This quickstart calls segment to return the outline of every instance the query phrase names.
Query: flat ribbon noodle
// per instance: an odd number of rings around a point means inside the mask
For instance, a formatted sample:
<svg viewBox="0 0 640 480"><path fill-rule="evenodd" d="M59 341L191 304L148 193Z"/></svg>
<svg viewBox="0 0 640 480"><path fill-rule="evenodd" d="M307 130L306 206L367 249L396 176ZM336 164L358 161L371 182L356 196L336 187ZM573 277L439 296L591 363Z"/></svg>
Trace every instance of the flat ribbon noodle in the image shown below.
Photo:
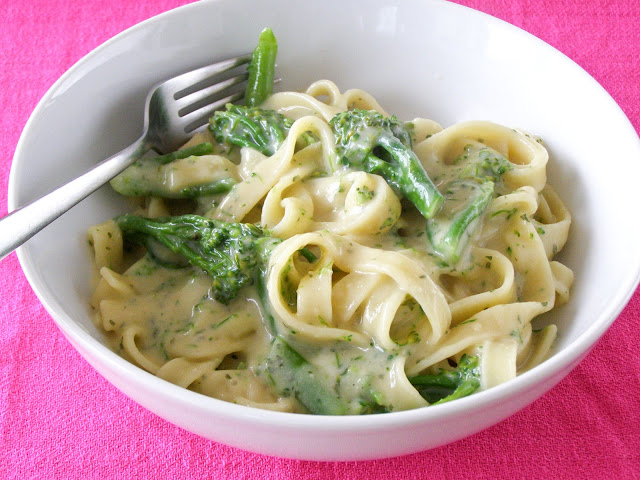
<svg viewBox="0 0 640 480"><path fill-rule="evenodd" d="M401 205L396 195L382 177L364 172L351 172L324 177L304 179L309 173L304 166L286 173L268 193L262 209L262 224L280 238L288 238L295 234L313 231L327 230L337 234L366 234L373 235L385 233L395 224L401 213Z"/></svg>
<svg viewBox="0 0 640 480"><path fill-rule="evenodd" d="M414 299L423 310L427 320L419 333L421 340L427 343L433 343L438 341L450 323L450 312L443 294L420 266L398 252L384 251L363 246L328 232L317 232L294 236L276 247L271 256L267 281L267 289L271 306L274 312L284 325L309 341L349 340L362 345L368 345L370 336L383 345L389 345L391 341L389 331L382 332L371 322L363 324L362 329L334 328L333 314L324 320L330 325L322 325L317 318L302 317L292 310L287 301L282 295L281 280L290 268L292 257L301 249L310 245L319 247L322 252L317 264L323 269L335 267L345 273L378 274L393 280L395 287L401 291L403 297L408 296ZM307 301L312 302L314 298L327 298L325 293L309 292L313 297ZM353 328L352 324L345 325L342 318L342 326ZM313 276L317 274L317 269L310 272ZM324 287L328 289L330 286L327 282Z"/></svg>
<svg viewBox="0 0 640 480"><path fill-rule="evenodd" d="M231 222L240 222L276 184L287 171L298 166L295 153L296 144L298 137L307 132L312 132L319 137L322 147L322 152L319 160L321 168L331 169L332 161L331 159L334 155L334 144L333 135L327 124L316 117L306 116L294 122L285 141L272 157L262 156L261 160L256 163L248 178L234 185L230 192L223 198L219 205L206 214L211 218ZM253 155L261 155L256 151Z"/></svg>
<svg viewBox="0 0 640 480"><path fill-rule="evenodd" d="M524 132L485 121L470 121L460 123L444 129L415 145L414 150L432 176L438 179L439 173L448 166L454 164L456 160L463 152L466 145L475 143L487 146L506 158L510 164L510 169L504 173L503 180L509 189L515 189L525 186L531 186L538 192L544 187L546 180L546 167L548 160L548 154L545 148L529 135Z"/></svg>

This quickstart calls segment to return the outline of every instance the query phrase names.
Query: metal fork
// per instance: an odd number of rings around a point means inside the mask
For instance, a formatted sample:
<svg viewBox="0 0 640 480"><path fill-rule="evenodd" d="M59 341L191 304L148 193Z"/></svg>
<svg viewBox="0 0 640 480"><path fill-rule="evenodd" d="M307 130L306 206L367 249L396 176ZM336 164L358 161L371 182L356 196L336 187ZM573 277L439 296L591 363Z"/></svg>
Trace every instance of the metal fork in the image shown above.
<svg viewBox="0 0 640 480"><path fill-rule="evenodd" d="M243 99L244 90L234 93L234 88L248 79L246 68L240 69L251 60L251 53L226 60L179 75L155 86L147 96L146 101L143 135L130 146L100 163L87 172L37 200L14 211L0 220L0 260L71 208L124 170L151 148L163 154L175 151L189 139L193 133L207 123L209 117L227 103ZM234 72L229 72L237 68L241 72L230 77Z"/></svg>

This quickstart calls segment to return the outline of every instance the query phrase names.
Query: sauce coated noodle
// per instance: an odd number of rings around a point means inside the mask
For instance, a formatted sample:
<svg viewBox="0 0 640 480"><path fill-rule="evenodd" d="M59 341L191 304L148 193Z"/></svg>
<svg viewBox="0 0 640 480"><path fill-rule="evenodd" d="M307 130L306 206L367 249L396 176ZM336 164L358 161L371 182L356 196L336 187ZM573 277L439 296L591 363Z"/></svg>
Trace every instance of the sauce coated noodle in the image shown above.
<svg viewBox="0 0 640 480"><path fill-rule="evenodd" d="M272 250L262 285L245 286L238 297L225 305L211 296L211 277L198 267L169 268L149 255L123 247L123 235L113 220L89 229L99 279L91 300L96 319L118 353L148 371L175 384L219 399L259 408L304 413L362 413L402 410L426 406L434 400L422 394L416 378L432 378L443 372L455 375L465 358L477 361L472 371L480 390L500 384L543 361L556 335L555 325L533 330L532 319L568 300L573 273L553 258L567 240L571 217L566 207L546 181L547 150L530 134L484 121L466 122L444 129L431 120L416 119L409 124L415 154L445 198L445 205L433 222L448 223L447 215L454 215L466 195L444 191L458 185L461 169L487 159L498 159L502 168L494 178L495 192L469 230L467 242L457 262L449 262L431 246L438 236L427 237L428 221L381 176L341 165L336 159L334 138L329 122L339 112L355 108L376 111L388 116L370 95L361 90L341 91L326 79L312 84L305 93L288 92L273 94L261 108L274 110L294 120L287 137L271 157L247 147L230 152L218 145L213 154L179 160L164 166L163 189L196 185L204 178L218 177L221 168L236 182L229 192L180 201L157 197L138 198L136 213L153 219L187 212L226 222L258 223L280 242ZM209 133L198 134L185 147L208 141L217 145ZM308 370L280 375L273 369L292 367ZM323 389L331 392L334 409L326 406ZM273 359L274 333L278 334L280 350ZM314 140L301 146L300 138L310 134Z"/></svg>

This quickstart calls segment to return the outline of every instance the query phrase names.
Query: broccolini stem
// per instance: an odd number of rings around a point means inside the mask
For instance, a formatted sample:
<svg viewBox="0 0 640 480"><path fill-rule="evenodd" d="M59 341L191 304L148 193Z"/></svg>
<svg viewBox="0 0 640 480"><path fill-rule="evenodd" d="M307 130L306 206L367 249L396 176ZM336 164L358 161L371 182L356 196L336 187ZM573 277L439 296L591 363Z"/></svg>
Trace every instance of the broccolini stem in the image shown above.
<svg viewBox="0 0 640 480"><path fill-rule="evenodd" d="M306 247L303 248L299 250L299 252L305 259L311 263L317 261L318 257L310 250Z"/></svg>
<svg viewBox="0 0 640 480"><path fill-rule="evenodd" d="M400 190L416 207L423 216L428 219L433 217L440 209L444 201L443 197L429 177L415 154L394 137L390 136L381 136L379 139L380 145L388 151L395 158L402 174L398 175L397 182Z"/></svg>
<svg viewBox="0 0 640 480"><path fill-rule="evenodd" d="M261 367L264 371L259 373L264 375L279 394L293 396L313 414L330 415L342 415L347 413L348 407L331 388L323 384L321 372L304 358L278 335L273 342L268 356Z"/></svg>
<svg viewBox="0 0 640 480"><path fill-rule="evenodd" d="M199 144L176 151L168 154L150 158L144 161L154 162L161 165L164 165L176 160L187 158L191 156L201 156L214 153L212 144L208 142Z"/></svg>
<svg viewBox="0 0 640 480"><path fill-rule="evenodd" d="M172 162L194 156L203 156L213 153L213 147L210 143L206 142L173 152L165 155L140 159L110 181L112 188L120 194L128 196L153 196L165 198L195 198L201 196L218 194L228 192L236 182L232 177L224 178L205 184L186 187L178 191L171 190L165 182L161 167Z"/></svg>
<svg viewBox="0 0 640 480"><path fill-rule="evenodd" d="M277 51L277 41L271 29L265 28L261 33L256 47L253 52L252 60L248 68L249 75L248 84L245 93L245 104L250 107L255 107L261 104L271 95L273 87L274 74Z"/></svg>
<svg viewBox="0 0 640 480"><path fill-rule="evenodd" d="M443 203L443 197L431 180L412 148L410 136L405 125L395 117L384 117L379 112L356 109L337 113L329 122L334 134L337 155L340 163L382 176L395 190L409 199L425 218L431 218L438 212Z"/></svg>
<svg viewBox="0 0 640 480"><path fill-rule="evenodd" d="M472 394L479 388L480 384L479 379L475 378L470 378L463 381L460 384L451 394L446 397L439 400L430 405L437 405L468 396Z"/></svg>
<svg viewBox="0 0 640 480"><path fill-rule="evenodd" d="M197 198L203 196L209 196L229 192L236 182L234 178L228 177L208 184L184 188L180 192L180 198Z"/></svg>
<svg viewBox="0 0 640 480"><path fill-rule="evenodd" d="M470 395L476 391L480 386L478 366L479 361L477 356L471 356L464 354L461 358L456 370L448 371L443 370L436 374L417 375L409 378L410 382L429 403L433 405L444 403Z"/></svg>
<svg viewBox="0 0 640 480"><path fill-rule="evenodd" d="M441 255L444 261L451 265L456 265L473 232L473 223L483 212L493 197L494 189L494 183L489 180L484 181L470 180L456 180L447 186L446 190L448 196L464 196L467 201L455 212L451 212L446 208L436 217L427 221L427 234L436 252ZM468 188L474 190L470 192L462 191ZM462 188L456 189L456 185ZM459 199L451 199L455 202Z"/></svg>

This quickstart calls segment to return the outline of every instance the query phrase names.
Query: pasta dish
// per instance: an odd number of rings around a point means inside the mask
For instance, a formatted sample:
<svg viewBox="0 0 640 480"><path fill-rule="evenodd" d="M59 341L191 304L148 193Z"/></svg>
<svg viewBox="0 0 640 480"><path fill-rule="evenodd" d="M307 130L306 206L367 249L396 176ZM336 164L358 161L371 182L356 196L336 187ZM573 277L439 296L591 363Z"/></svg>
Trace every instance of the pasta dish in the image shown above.
<svg viewBox="0 0 640 480"><path fill-rule="evenodd" d="M541 140L525 132L486 121L470 121L443 128L436 121L420 118L404 123L385 111L368 92L357 89L342 91L332 81L320 79L304 91L271 93L257 106L230 105L211 119L209 126L172 155L146 155L111 182L116 191L132 198L133 212L91 228L89 234L99 275L91 301L97 322L119 354L149 372L172 383L215 398L264 409L313 414L364 414L412 409L449 401L504 383L543 361L557 336L554 324L535 329L532 320L568 300L574 273L554 258L566 243L572 216L545 178L549 156Z"/></svg>

